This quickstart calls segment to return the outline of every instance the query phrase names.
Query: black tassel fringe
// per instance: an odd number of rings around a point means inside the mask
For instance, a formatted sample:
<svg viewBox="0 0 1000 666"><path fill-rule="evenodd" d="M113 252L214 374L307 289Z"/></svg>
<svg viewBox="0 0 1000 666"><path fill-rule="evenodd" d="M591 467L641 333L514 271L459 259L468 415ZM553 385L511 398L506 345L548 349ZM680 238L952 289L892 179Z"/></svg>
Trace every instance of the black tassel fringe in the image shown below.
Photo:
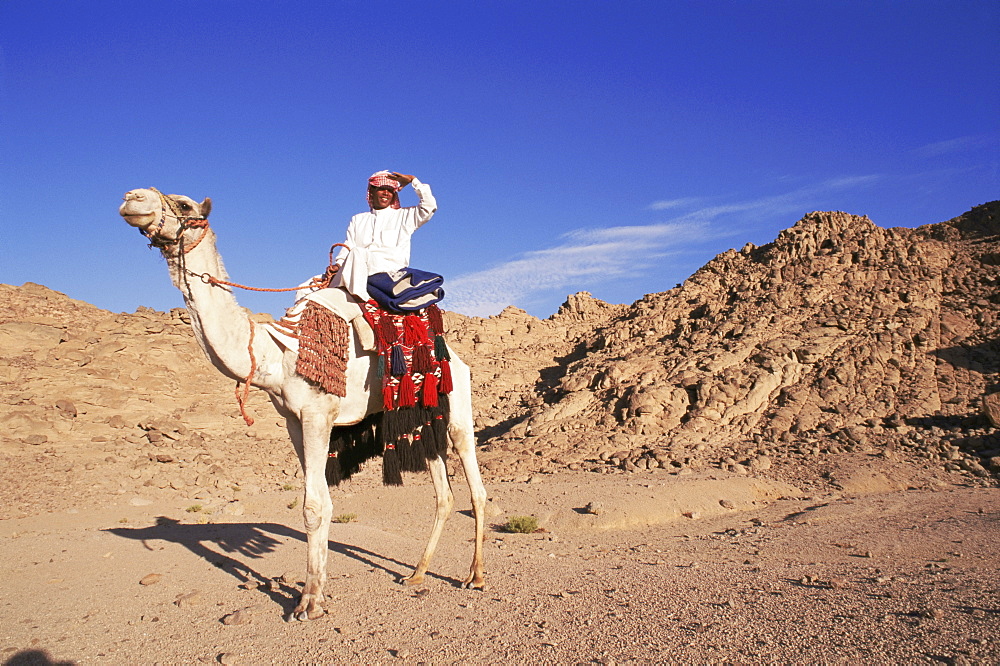
<svg viewBox="0 0 1000 666"><path fill-rule="evenodd" d="M448 444L449 399L447 394L442 394L436 407L419 406L372 414L356 425L333 427L330 438L330 455L327 462L326 477L329 485L336 486L357 473L365 462L379 455L383 456L383 484L389 486L403 486L402 472L421 472L427 470L427 462L438 457L447 460Z"/></svg>
<svg viewBox="0 0 1000 666"><path fill-rule="evenodd" d="M351 426L339 426L332 429L330 439L330 454L327 459L326 474L328 485L335 486L348 479L360 470L365 462L382 454L383 443L381 437L383 412L370 415L359 423Z"/></svg>

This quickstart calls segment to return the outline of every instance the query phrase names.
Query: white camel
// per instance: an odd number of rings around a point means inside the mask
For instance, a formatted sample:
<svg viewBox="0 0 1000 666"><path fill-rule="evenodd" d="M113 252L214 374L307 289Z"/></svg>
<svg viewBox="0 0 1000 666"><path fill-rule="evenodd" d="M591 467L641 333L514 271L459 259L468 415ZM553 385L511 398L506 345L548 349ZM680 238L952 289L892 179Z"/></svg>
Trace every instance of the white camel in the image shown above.
<svg viewBox="0 0 1000 666"><path fill-rule="evenodd" d="M205 274L228 281L213 231L207 225L211 199L199 203L181 195L163 195L152 189L137 189L126 193L119 211L128 224L139 229L164 255L173 284L182 292L198 342L213 365L228 377L243 382L251 372L250 344L257 365L251 383L267 392L278 413L285 418L288 432L303 470L305 480L303 511L308 544L307 575L301 598L292 615L299 620L313 619L323 614L324 586L327 576L328 533L332 514L332 502L325 474L332 427L359 423L366 415L382 410L380 392L367 390L369 385L377 385L372 353L363 352L353 329L346 372L346 397L340 398L322 391L296 373L296 352L285 350L266 334L253 335L252 325L228 287L203 280ZM471 569L462 587L484 588L483 547L486 493L476 458L469 368L452 352L453 391L450 397L449 442L460 458L470 489L475 523L475 545ZM444 460L439 457L428 462L437 500L432 530L423 555L411 575L403 579L403 584L416 585L422 582L454 501Z"/></svg>

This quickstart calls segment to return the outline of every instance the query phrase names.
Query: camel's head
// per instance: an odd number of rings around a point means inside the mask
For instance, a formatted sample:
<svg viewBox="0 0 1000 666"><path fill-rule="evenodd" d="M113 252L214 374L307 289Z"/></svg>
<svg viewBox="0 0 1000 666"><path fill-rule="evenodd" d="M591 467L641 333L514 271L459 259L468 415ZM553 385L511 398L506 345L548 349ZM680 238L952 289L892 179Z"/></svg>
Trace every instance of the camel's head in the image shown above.
<svg viewBox="0 0 1000 666"><path fill-rule="evenodd" d="M191 220L205 220L211 211L211 201L208 197L200 204L185 196L179 195L164 195L154 189L136 189L126 193L119 212L128 224L136 228L149 239L152 244L161 248L176 245Z"/></svg>

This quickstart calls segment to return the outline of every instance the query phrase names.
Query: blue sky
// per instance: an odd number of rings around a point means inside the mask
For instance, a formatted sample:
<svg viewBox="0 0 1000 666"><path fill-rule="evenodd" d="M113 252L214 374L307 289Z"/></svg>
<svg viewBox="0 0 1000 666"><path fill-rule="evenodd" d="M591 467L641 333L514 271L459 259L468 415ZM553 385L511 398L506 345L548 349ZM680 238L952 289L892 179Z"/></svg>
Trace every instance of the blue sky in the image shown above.
<svg viewBox="0 0 1000 666"><path fill-rule="evenodd" d="M262 287L292 286L324 268L330 244L342 240L349 216L364 209L365 178L381 168L415 174L434 188L440 212L414 236L412 264L446 276L446 309L487 316L512 303L545 318L571 293L584 289L609 302L629 302L680 283L718 252L750 242L764 244L813 209L868 214L880 226L912 226L943 221L1000 195L1000 5L994 1L740 2L380 2L260 2L256 0L82 1L0 0L0 283L36 282L116 312L143 305L163 310L183 305L159 257L115 213L125 190L149 186L214 202L212 220L232 279ZM279 314L291 302L288 295L239 294L244 306Z"/></svg>

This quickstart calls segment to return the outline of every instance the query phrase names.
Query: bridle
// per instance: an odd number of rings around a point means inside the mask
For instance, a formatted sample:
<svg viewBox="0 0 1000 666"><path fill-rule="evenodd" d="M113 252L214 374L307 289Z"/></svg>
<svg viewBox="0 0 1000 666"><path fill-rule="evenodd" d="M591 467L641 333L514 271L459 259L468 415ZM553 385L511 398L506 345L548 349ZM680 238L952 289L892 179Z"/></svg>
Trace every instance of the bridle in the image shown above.
<svg viewBox="0 0 1000 666"><path fill-rule="evenodd" d="M195 248L207 235L209 224L206 216L183 216L176 203L154 187L148 188L156 193L160 200L161 206L158 223L145 229L139 228L138 231L149 240L149 246L154 247L162 251L177 245L181 255L186 254ZM161 235L168 216L172 218L178 223L175 238L166 237ZM204 232L191 244L185 245L183 241L185 230L201 228Z"/></svg>
<svg viewBox="0 0 1000 666"><path fill-rule="evenodd" d="M188 277L196 278L206 284L213 286L233 287L262 292L282 292L297 291L306 286L315 289L328 288L340 267L334 262L334 247L349 247L339 242L331 246L328 266L323 275L312 279L309 284L288 288L261 288L244 285L220 279L208 273L199 274L187 269L184 256L195 248L209 233L209 224L206 216L184 216L174 201L151 186L150 190L158 195L161 205L159 221L146 229L138 228L139 232L149 240L149 246L158 248L163 252L170 248L177 247L176 256L179 261L179 270ZM257 364L253 349L255 330L254 320L248 316L250 333L247 347L251 365L249 374L242 382L242 390L238 380L236 387L236 397L242 416L249 427L254 422L247 412L245 407L251 382L256 372ZM176 238L169 238L161 235L168 216L173 218L177 223ZM184 243L184 232L190 229L203 229L202 234L189 245Z"/></svg>
<svg viewBox="0 0 1000 666"><path fill-rule="evenodd" d="M182 215L175 202L155 188L150 186L149 190L157 194L161 203L159 222L145 229L139 228L139 232L149 240L149 246L164 250L175 246L179 247L178 257L182 257L197 247L208 234L209 224L206 216L186 216ZM192 272L184 266L182 259L181 270L189 276L200 279L203 283L215 286L221 285L255 291L268 292L284 292L297 291L305 287L319 289L328 287L339 269L334 260L334 249L338 247L348 248L346 244L336 243L330 247L328 266L323 275L314 277L308 285L300 285L288 288L262 288L249 286L220 279L207 273L200 274ZM175 238L163 237L161 233L168 216L176 220L178 225ZM202 234L190 244L184 244L184 232L189 229L203 229Z"/></svg>

